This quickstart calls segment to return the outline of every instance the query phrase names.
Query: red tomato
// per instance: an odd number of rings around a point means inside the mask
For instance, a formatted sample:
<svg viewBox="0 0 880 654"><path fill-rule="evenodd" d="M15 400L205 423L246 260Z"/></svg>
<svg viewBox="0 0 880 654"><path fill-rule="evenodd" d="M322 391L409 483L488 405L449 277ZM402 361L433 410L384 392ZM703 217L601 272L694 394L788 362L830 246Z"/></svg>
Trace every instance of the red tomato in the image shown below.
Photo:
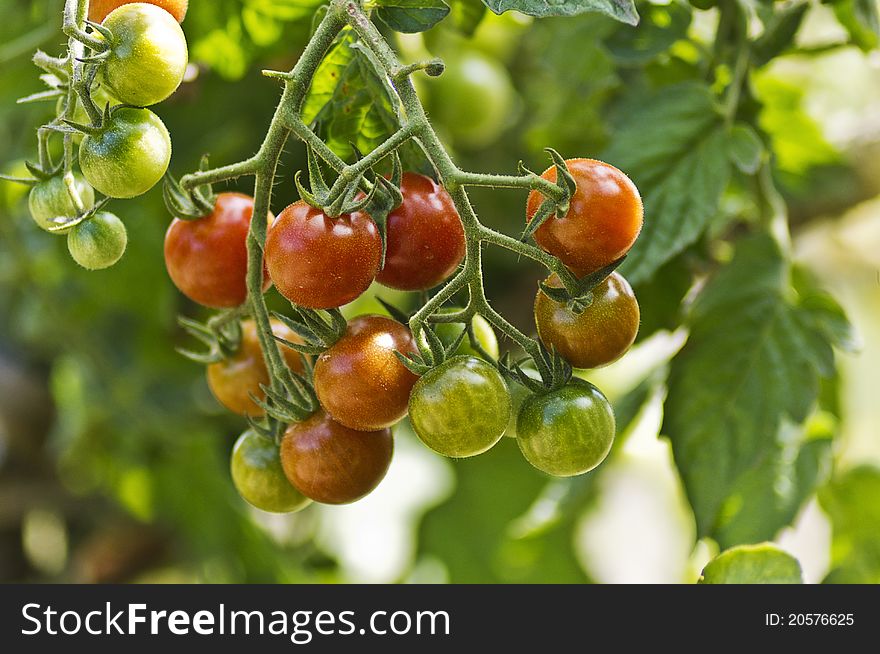
<svg viewBox="0 0 880 654"><path fill-rule="evenodd" d="M88 16L91 21L101 23L107 15L120 6L137 2L143 2L157 6L171 13L178 22L182 23L185 17L188 7L188 0L91 0L89 4L89 11Z"/></svg>

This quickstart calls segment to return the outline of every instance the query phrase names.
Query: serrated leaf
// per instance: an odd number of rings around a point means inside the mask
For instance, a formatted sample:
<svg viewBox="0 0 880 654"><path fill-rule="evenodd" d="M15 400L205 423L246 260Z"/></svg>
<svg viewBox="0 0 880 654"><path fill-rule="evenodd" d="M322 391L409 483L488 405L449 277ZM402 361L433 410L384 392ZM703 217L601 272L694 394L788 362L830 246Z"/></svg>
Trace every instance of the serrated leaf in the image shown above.
<svg viewBox="0 0 880 654"><path fill-rule="evenodd" d="M620 270L632 284L638 284L650 278L660 266L697 240L717 213L730 173L726 134L716 108L714 97L708 87L699 83L686 83L664 88L642 101L641 106L625 118L603 158L629 174L640 190L645 204L645 220L642 233Z"/></svg>
<svg viewBox="0 0 880 654"><path fill-rule="evenodd" d="M689 319L691 333L687 344L672 362L662 431L671 441L675 460L695 514L699 537L713 536L723 547L773 538L781 527L790 523L804 500L826 474L832 433L807 434L801 427L815 404L819 390L819 379L833 371L834 357L830 333L817 322L815 311L790 289L788 265L774 240L762 234L741 241L733 260L712 279L696 301Z"/></svg>
<svg viewBox="0 0 880 654"><path fill-rule="evenodd" d="M732 163L742 172L750 175L756 173L760 165L765 150L762 142L753 128L747 124L741 123L733 126L728 135L728 149Z"/></svg>
<svg viewBox="0 0 880 654"><path fill-rule="evenodd" d="M830 519L832 527L831 569L824 583L862 583L875 584L880 583L880 469L873 466L862 466L850 470L830 483L819 492L820 504Z"/></svg>
<svg viewBox="0 0 880 654"><path fill-rule="evenodd" d="M379 0L377 14L378 18L393 30L404 33L418 33L428 30L446 17L450 12L450 7L441 0Z"/></svg>
<svg viewBox="0 0 880 654"><path fill-rule="evenodd" d="M554 2L546 2L546 0L483 0L484 4L492 11L498 15L510 10L515 10L527 15L538 17L561 16L573 16L585 13L599 13L630 25L637 25L639 21L639 16L633 0L562 0Z"/></svg>
<svg viewBox="0 0 880 654"><path fill-rule="evenodd" d="M800 563L792 556L771 543L763 543L754 545L743 545L726 550L707 564L698 583L705 584L802 584L803 580Z"/></svg>

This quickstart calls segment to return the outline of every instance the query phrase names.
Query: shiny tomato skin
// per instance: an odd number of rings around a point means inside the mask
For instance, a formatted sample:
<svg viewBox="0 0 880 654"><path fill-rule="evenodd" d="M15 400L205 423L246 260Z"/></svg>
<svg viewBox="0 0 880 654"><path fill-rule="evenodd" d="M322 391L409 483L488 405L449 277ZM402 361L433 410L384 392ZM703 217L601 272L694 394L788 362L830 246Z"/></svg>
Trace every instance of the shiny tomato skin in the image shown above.
<svg viewBox="0 0 880 654"><path fill-rule="evenodd" d="M291 484L307 497L317 502L328 504L345 504L357 501L375 489L385 476L393 456L393 440L391 430L387 428L368 432L353 430L333 420L326 412L320 410L302 422L293 424L287 429L281 444L281 461L284 472Z"/></svg>
<svg viewBox="0 0 880 654"><path fill-rule="evenodd" d="M565 160L578 188L570 201L569 212L562 218L551 216L535 233L534 238L540 247L559 258L576 276L582 277L608 265L625 255L636 241L643 223L643 204L637 188L625 174L613 166L597 160L580 158ZM527 203L527 219L531 221L545 197L537 191L531 191ZM557 178L556 166L543 172L542 177L555 182Z"/></svg>
<svg viewBox="0 0 880 654"><path fill-rule="evenodd" d="M236 489L244 500L256 508L270 513L290 513L298 511L311 504L311 500L298 491L290 482L285 475L281 464L279 448L274 441L249 429L240 436L234 446L230 464L232 478Z"/></svg>
<svg viewBox="0 0 880 654"><path fill-rule="evenodd" d="M614 414L610 404L603 394L594 386L583 380L575 378L564 387L544 394L529 396L523 403L517 419L517 440L524 457L536 468L548 474L560 477L575 476L592 470L606 458L611 449L616 429Z"/></svg>
<svg viewBox="0 0 880 654"><path fill-rule="evenodd" d="M266 242L265 255L269 274L278 291L295 305L315 309L326 309L338 307L353 301L369 287L380 267L382 243L377 226L370 216L364 213L344 214L335 218L328 217L322 210L299 201L284 209L269 229Z"/></svg>
<svg viewBox="0 0 880 654"><path fill-rule="evenodd" d="M89 6L89 20L99 23L103 21L112 11L123 5L138 2L145 2L156 6L166 10L181 24L184 20L188 7L188 0L91 0Z"/></svg>
<svg viewBox="0 0 880 654"><path fill-rule="evenodd" d="M242 322L242 337L239 349L232 357L216 363L210 364L207 368L207 381L212 392L220 403L229 410L239 415L258 417L264 414L263 409L253 401L251 394L262 400L266 397L259 385L269 385L270 380L260 346L256 324L251 318ZM294 350L279 343L282 355L289 368L300 375L305 371L301 356ZM302 344L302 339L282 322L271 319L272 330L275 335L293 343Z"/></svg>
<svg viewBox="0 0 880 654"><path fill-rule="evenodd" d="M427 372L417 382L410 397L409 412L413 428L423 443L439 454L454 458L470 457L486 452L501 439L508 424L511 410L511 397L503 377L493 365L479 358L461 355L453 357Z"/></svg>
<svg viewBox="0 0 880 654"><path fill-rule="evenodd" d="M392 426L406 415L410 392L418 378L399 361L394 353L413 354L417 351L413 338L408 328L390 318L377 315L359 316L349 322L346 332L334 345L319 356L314 368L314 386L319 401L324 409L338 422L352 429L363 431L373 431Z"/></svg>
<svg viewBox="0 0 880 654"><path fill-rule="evenodd" d="M402 176L401 188L403 203L389 214L386 224L386 263L375 279L383 285L400 290L424 290L436 286L448 278L456 269L465 256L465 237L459 214L448 192L430 178L423 175L407 172Z"/></svg>
<svg viewBox="0 0 880 654"><path fill-rule="evenodd" d="M69 192L63 175L58 175L39 182L30 190L28 201L29 209L32 217L39 227L45 230L60 225L59 219L71 219L77 216L79 212L74 201ZM74 181L74 186L85 211L91 210L95 203L95 197L94 190L79 173L72 173Z"/></svg>
<svg viewBox="0 0 880 654"><path fill-rule="evenodd" d="M253 197L238 193L221 193L217 197L213 213L198 220L183 220L175 218L167 230L164 248L166 267L172 280L180 291L190 299L205 306L215 308L229 308L241 305L247 299L247 237L254 206ZM264 273L266 289L269 279Z"/></svg>
<svg viewBox="0 0 880 654"><path fill-rule="evenodd" d="M535 318L539 336L545 347L554 349L575 368L595 368L607 365L617 360L627 352L634 342L638 331L640 319L639 307L632 289L624 277L617 272L613 273L593 289L593 302L581 314L576 314L564 304L550 298L540 289L537 294L535 304ZM554 273L546 281L547 286L560 287L561 283Z"/></svg>

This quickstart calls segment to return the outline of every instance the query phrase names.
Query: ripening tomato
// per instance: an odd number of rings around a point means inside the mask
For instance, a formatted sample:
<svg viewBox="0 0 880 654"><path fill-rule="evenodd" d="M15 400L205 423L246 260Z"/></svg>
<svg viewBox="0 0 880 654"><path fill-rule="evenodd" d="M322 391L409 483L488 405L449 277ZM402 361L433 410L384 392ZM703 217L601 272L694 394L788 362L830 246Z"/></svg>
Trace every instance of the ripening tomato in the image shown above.
<svg viewBox="0 0 880 654"><path fill-rule="evenodd" d="M368 288L376 276L381 260L382 243L376 224L370 216L364 213L343 214L332 219L319 209L299 201L284 209L269 229L265 247L265 257L269 274L278 291L295 305L315 309L337 308L354 300Z"/></svg>
<svg viewBox="0 0 880 654"><path fill-rule="evenodd" d="M188 61L187 43L181 27L170 13L151 4L135 3L126 4L115 10L104 20L103 25L112 31L113 38L107 57L102 66L103 79L113 95L125 104L141 107L149 106L165 100L178 88L184 77Z"/></svg>
<svg viewBox="0 0 880 654"><path fill-rule="evenodd" d="M92 21L98 23L102 22L109 14L120 6L137 2L141 2L157 6L167 11L180 23L184 21L188 7L188 0L90 0L88 18Z"/></svg>
<svg viewBox="0 0 880 654"><path fill-rule="evenodd" d="M554 349L575 368L594 368L610 364L625 354L634 342L638 331L640 319L639 307L632 289L624 277L617 272L613 273L593 289L593 301L582 313L576 314L564 304L550 298L541 289L537 293L534 312L539 337L548 349ZM544 282L550 287L561 287L561 282L554 273Z"/></svg>
<svg viewBox="0 0 880 654"><path fill-rule="evenodd" d="M265 395L259 385L269 385L270 377L262 354L255 320L249 319L241 323L242 335L240 347L232 357L209 365L207 369L207 379L210 389L221 404L231 411L240 415L256 417L264 415L263 409L256 404L253 397L264 401ZM300 375L305 371L301 356L293 349L280 344L281 354L289 368ZM303 344L302 339L281 321L271 319L272 333L292 343Z"/></svg>
<svg viewBox="0 0 880 654"><path fill-rule="evenodd" d="M274 441L249 429L241 435L234 445L231 460L231 473L234 485L242 498L257 509L274 513L290 513L298 511L311 504L311 500L298 491L285 476L281 463L279 447Z"/></svg>
<svg viewBox="0 0 880 654"><path fill-rule="evenodd" d="M161 119L149 110L129 107L116 108L97 134L88 134L83 138L79 152L80 167L87 181L100 192L112 198L131 198L143 194L161 180L167 170L171 156L171 140L167 129Z"/></svg>
<svg viewBox="0 0 880 654"><path fill-rule="evenodd" d="M636 241L643 224L643 204L637 188L625 174L613 166L596 160L580 158L565 160L578 187L571 198L569 212L562 218L551 216L535 233L534 238L543 249L557 257L577 276L581 277L605 267L625 255ZM532 220L545 197L537 191L531 191L527 203L527 219ZM557 171L554 165L543 173L541 177L556 182Z"/></svg>
<svg viewBox="0 0 880 654"><path fill-rule="evenodd" d="M99 211L95 215L73 227L68 233L67 241L69 253L78 264L89 270L98 270L111 267L121 259L126 249L127 243L127 231L121 220L114 214L104 211Z"/></svg>
<svg viewBox="0 0 880 654"><path fill-rule="evenodd" d="M442 455L455 458L475 456L488 450L500 440L507 426L511 410L511 398L504 380L496 368L484 360L469 356L455 356L424 374L413 388L409 403L410 420L417 435L430 448Z"/></svg>
<svg viewBox="0 0 880 654"><path fill-rule="evenodd" d="M31 189L28 199L29 210L33 219L40 228L47 230L77 216L79 212L73 199L70 194L63 175L60 174L39 182ZM95 204L95 195L92 186L78 173L73 173L74 188L79 197L83 210L87 211L93 208Z"/></svg>
<svg viewBox="0 0 880 654"><path fill-rule="evenodd" d="M465 254L465 236L458 212L448 192L429 177L413 173L405 173L402 178L401 188L403 203L389 214L386 223L386 263L375 279L383 285L400 290L424 290L436 286L448 278L461 262Z"/></svg>
<svg viewBox="0 0 880 654"><path fill-rule="evenodd" d="M344 335L331 347L319 356L314 369L314 385L318 400L326 411L338 422L352 429L364 431L374 431L393 425L406 415L410 392L418 378L397 359L395 350L405 355L417 353L414 340L408 328L390 318L377 315L366 315L351 320Z"/></svg>
<svg viewBox="0 0 880 654"><path fill-rule="evenodd" d="M611 449L616 430L614 414L610 404L603 394L594 386L585 381L575 378L567 385L557 390L527 398L523 404L517 419L517 441L524 456L534 467L548 474L561 477L578 475L592 470L606 458Z"/></svg>
<svg viewBox="0 0 880 654"><path fill-rule="evenodd" d="M168 229L165 237L164 252L166 267L173 282L182 293L197 303L214 308L229 308L241 305L247 299L247 239L254 206L253 197L238 193L222 193L217 196L213 212L209 215L197 220L174 219ZM268 279L264 271L264 287L268 289Z"/></svg>
<svg viewBox="0 0 880 654"><path fill-rule="evenodd" d="M281 462L287 479L304 495L318 502L329 504L344 504L356 501L370 493L383 479L391 462L393 451L393 442L391 430L387 428L368 432L353 430L335 421L325 411L318 411L303 422L292 424L287 430L281 443Z"/></svg>

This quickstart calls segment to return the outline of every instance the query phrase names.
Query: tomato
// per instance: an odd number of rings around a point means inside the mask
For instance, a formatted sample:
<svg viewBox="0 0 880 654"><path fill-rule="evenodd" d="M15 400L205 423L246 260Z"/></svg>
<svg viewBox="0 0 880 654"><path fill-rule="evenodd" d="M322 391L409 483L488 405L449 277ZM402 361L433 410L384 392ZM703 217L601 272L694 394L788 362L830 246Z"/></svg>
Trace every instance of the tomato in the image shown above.
<svg viewBox="0 0 880 654"><path fill-rule="evenodd" d="M383 479L389 467L393 452L393 442L391 430L387 428L368 432L353 430L335 421L323 411L318 411L303 422L292 424L287 430L281 443L281 463L288 480L307 497L324 504L344 504L356 501L370 493Z"/></svg>
<svg viewBox="0 0 880 654"><path fill-rule="evenodd" d="M113 39L108 56L102 67L104 81L113 95L123 103L141 107L152 105L164 100L174 92L183 80L188 61L187 43L181 27L170 13L153 5L142 3L124 5L113 11L102 24L112 31Z"/></svg>
<svg viewBox="0 0 880 654"><path fill-rule="evenodd" d="M174 16L179 23L183 23L188 7L188 0L91 0L89 6L89 11L88 16L91 21L98 23L102 22L108 14L120 6L137 2L144 2L164 9Z"/></svg>
<svg viewBox="0 0 880 654"><path fill-rule="evenodd" d="M247 238L254 207L253 197L238 193L222 193L217 196L213 212L198 220L174 219L166 232L164 250L166 267L173 282L182 293L197 303L214 308L227 308L241 305L247 299Z"/></svg>
<svg viewBox="0 0 880 654"><path fill-rule="evenodd" d="M414 430L425 445L442 455L455 458L475 456L488 450L500 440L507 426L511 410L511 398L503 378L496 368L482 359L468 356L454 356L423 375L413 388L409 404L410 417Z"/></svg>
<svg viewBox="0 0 880 654"><path fill-rule="evenodd" d="M412 336L407 327L387 317L367 314L350 321L344 335L331 347L319 356L314 369L314 385L318 400L333 419L352 429L364 431L374 431L393 425L406 415L409 396L417 377L398 360L394 351L413 355L417 350Z"/></svg>
<svg viewBox="0 0 880 654"><path fill-rule="evenodd" d="M465 236L458 212L448 192L429 177L413 173L405 173L402 178L401 188L403 203L388 215L386 226L386 263L375 279L385 286L401 290L424 290L436 286L448 278L460 264L465 254Z"/></svg>
<svg viewBox="0 0 880 654"><path fill-rule="evenodd" d="M62 175L56 175L35 185L30 191L28 199L29 209L32 217L39 227L45 230L69 219L76 217L79 213ZM93 187L78 173L73 173L74 186L85 211L94 207L95 197Z"/></svg>
<svg viewBox="0 0 880 654"><path fill-rule="evenodd" d="M454 144L464 148L479 149L494 143L510 123L516 106L517 96L507 71L501 64L476 51L464 50L456 56L448 57L446 69L441 76L430 81L429 89L431 114L450 135Z"/></svg>
<svg viewBox="0 0 880 654"><path fill-rule="evenodd" d="M499 355L499 344L495 333L489 322L480 315L475 315L471 320L471 325L477 341L486 353L497 359ZM465 327L462 323L433 323L432 327L443 344L448 347L454 342ZM466 334L455 354L481 356L472 346L468 335ZM439 315L454 313L460 310L456 308L443 308L435 312Z"/></svg>
<svg viewBox="0 0 880 654"><path fill-rule="evenodd" d="M643 204L637 188L625 174L613 166L596 160L580 158L565 160L578 187L570 200L569 212L562 218L551 216L533 235L540 247L557 257L579 278L608 265L625 255L636 241L643 224ZM544 200L544 195L532 190L527 200L527 219L531 220ZM557 171L555 165L541 174L546 180L557 181Z"/></svg>
<svg viewBox="0 0 880 654"><path fill-rule="evenodd" d="M596 368L614 362L627 352L634 342L638 332L640 317L639 307L632 289L624 277L615 271L593 289L593 302L581 314L576 314L564 304L550 298L542 291L538 291L535 303L535 316L539 337L548 349L554 349L573 366L579 368ZM554 273L544 282L550 287L561 287L561 282Z"/></svg>
<svg viewBox="0 0 880 654"><path fill-rule="evenodd" d="M534 467L548 474L561 477L573 476L590 471L600 464L610 452L616 429L613 411L609 402L596 387L581 379L573 379L569 384L557 390L527 398L523 404L517 419L517 441L524 456Z"/></svg>
<svg viewBox="0 0 880 654"><path fill-rule="evenodd" d="M301 510L310 504L311 500L298 491L285 476L281 463L279 448L272 440L249 429L242 434L236 442L231 457L231 473L234 485L243 499L256 508L264 511L276 513L288 513Z"/></svg>
<svg viewBox="0 0 880 654"><path fill-rule="evenodd" d="M377 226L370 216L364 213L344 214L332 219L319 209L300 201L284 209L269 229L265 249L266 261L270 277L280 293L294 304L315 309L335 308L350 302L362 294L371 284L379 269L382 245Z"/></svg>
<svg viewBox="0 0 880 654"><path fill-rule="evenodd" d="M105 211L100 211L90 218L75 226L69 231L67 242L69 251L73 259L84 268L91 270L97 270L111 267L121 259L127 246L127 234L125 226L117 216Z"/></svg>
<svg viewBox="0 0 880 654"><path fill-rule="evenodd" d="M169 166L171 155L171 142L169 133L161 119L149 110L125 107L114 110L98 134L87 134L82 141L79 153L80 166L87 181L101 193L114 198L131 198L143 194L161 180Z"/></svg>
<svg viewBox="0 0 880 654"><path fill-rule="evenodd" d="M256 404L251 396L262 400L266 397L259 385L269 385L270 379L260 346L256 324L251 318L241 323L242 337L240 347L231 358L207 366L207 379L209 387L219 402L229 410L240 415L258 417L264 414L263 409ZM292 371L302 374L304 370L302 359L295 350L282 345L280 348L285 362ZM273 334L293 343L302 344L302 339L282 322L272 319L271 324Z"/></svg>

